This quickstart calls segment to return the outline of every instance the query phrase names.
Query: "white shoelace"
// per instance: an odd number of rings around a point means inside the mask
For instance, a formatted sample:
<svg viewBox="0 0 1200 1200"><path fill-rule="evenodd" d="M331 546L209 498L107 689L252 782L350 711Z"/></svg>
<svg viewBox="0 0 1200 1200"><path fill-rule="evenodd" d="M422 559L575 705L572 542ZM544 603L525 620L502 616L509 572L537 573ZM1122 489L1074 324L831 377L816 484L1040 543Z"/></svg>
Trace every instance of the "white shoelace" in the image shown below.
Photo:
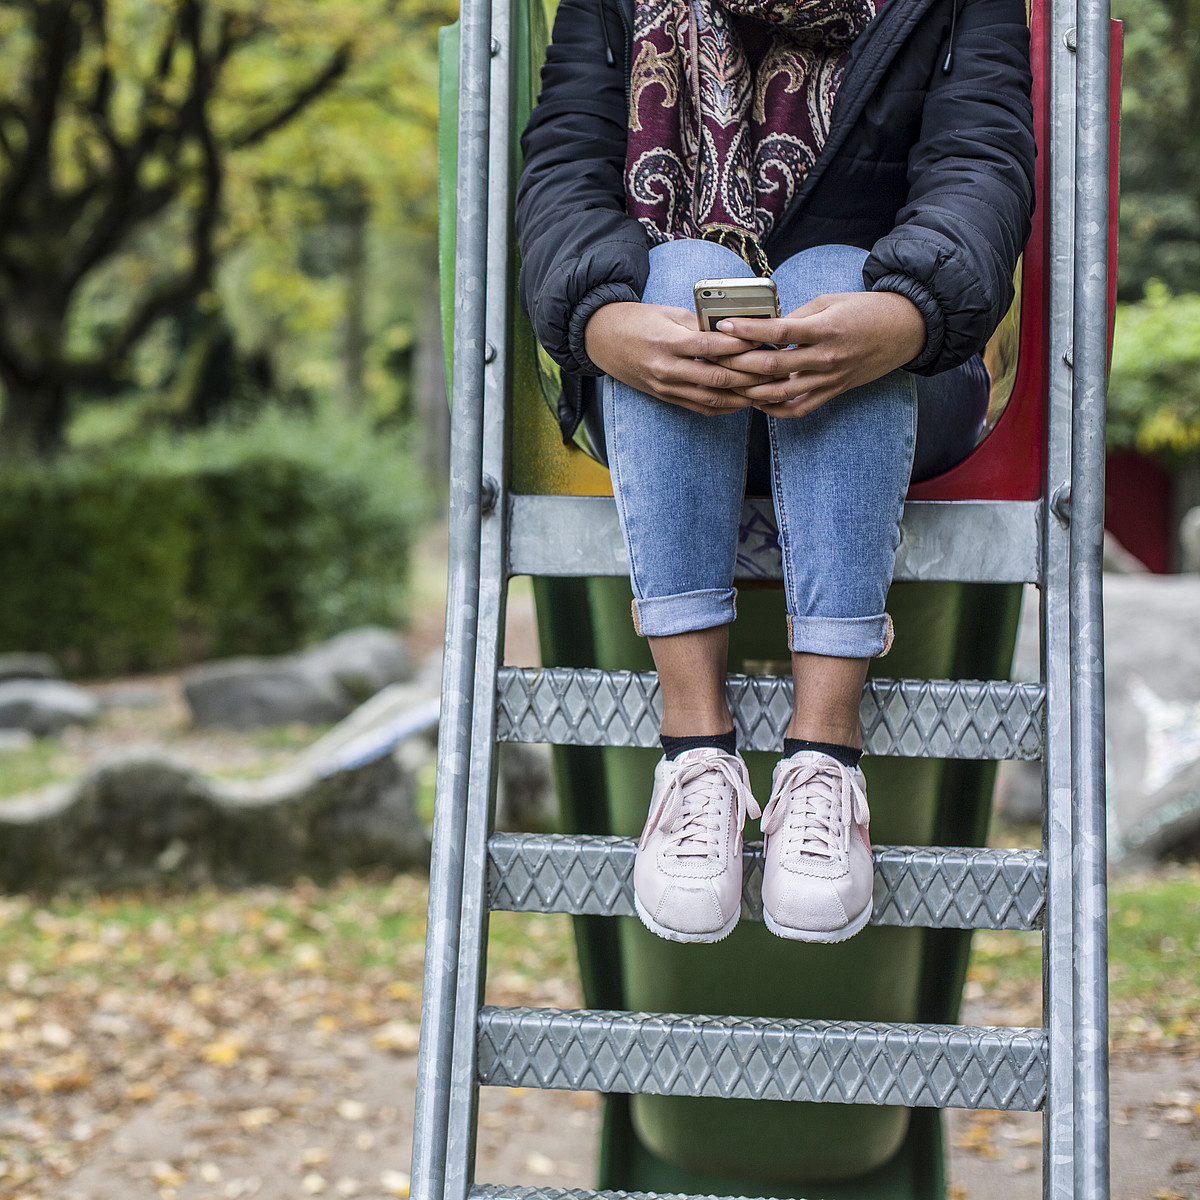
<svg viewBox="0 0 1200 1200"><path fill-rule="evenodd" d="M753 798L744 767L737 758L723 755L691 760L675 770L667 787L663 790L649 816L640 841L643 847L653 831L660 830L667 836L662 852L675 857L706 857L718 854L724 806L728 801L723 784L729 784L734 799L736 828L741 833L748 814L758 819L762 812Z"/></svg>
<svg viewBox="0 0 1200 1200"><path fill-rule="evenodd" d="M848 854L848 831L851 821L866 826L870 820L866 797L849 768L833 759L826 759L818 763L788 760L781 764L771 799L763 812L762 827L763 836L784 835L784 854L800 854L835 862L844 862Z"/></svg>

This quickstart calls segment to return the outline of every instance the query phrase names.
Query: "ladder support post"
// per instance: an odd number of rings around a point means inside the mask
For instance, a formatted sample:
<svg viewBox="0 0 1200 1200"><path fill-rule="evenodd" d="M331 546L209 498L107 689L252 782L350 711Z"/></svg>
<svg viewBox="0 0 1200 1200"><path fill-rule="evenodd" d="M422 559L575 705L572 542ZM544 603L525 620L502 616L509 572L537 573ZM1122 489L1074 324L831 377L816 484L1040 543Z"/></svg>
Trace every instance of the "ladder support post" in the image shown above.
<svg viewBox="0 0 1200 1200"><path fill-rule="evenodd" d="M456 971L459 945L464 843L480 576L481 476L483 441L481 401L484 382L487 185L490 89L491 19L489 0L464 0L460 21L459 102L457 149L458 182L456 224L452 431L449 491L450 510L446 656L443 670L442 695L418 1075L427 1082L417 1096L411 1176L411 1200L441 1200L445 1173Z"/></svg>
<svg viewBox="0 0 1200 1200"><path fill-rule="evenodd" d="M479 534L480 579L468 789L464 841L456 1004L453 1023L446 1161L442 1200L466 1200L473 1182L478 1101L477 1060L477 1014L484 998L489 911L487 900L488 836L492 821L496 769L496 684L501 657L507 589L505 558L507 531L505 432L509 361L506 299L510 283L508 230L511 219L510 138L512 17L510 0L490 0L492 93L488 170L486 338L491 351L485 358L482 416L483 439L482 479L491 485L494 500L482 519Z"/></svg>
<svg viewBox="0 0 1200 1200"><path fill-rule="evenodd" d="M1076 90L1077 118L1075 208L1071 521L1071 637L1072 695L1071 714L1074 917L1073 1017L1075 1033L1075 1195L1078 1200L1106 1200L1109 1195L1106 845L1102 562L1105 458L1105 398L1108 362L1110 62L1109 0L1078 0Z"/></svg>

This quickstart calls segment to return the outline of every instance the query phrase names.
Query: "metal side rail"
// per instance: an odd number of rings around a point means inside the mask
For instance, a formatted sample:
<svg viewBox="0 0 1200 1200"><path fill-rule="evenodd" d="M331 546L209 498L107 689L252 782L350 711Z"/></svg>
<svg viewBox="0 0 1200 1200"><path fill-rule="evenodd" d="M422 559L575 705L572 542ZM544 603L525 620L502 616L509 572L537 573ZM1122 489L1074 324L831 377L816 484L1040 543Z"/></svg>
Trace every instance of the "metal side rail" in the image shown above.
<svg viewBox="0 0 1200 1200"><path fill-rule="evenodd" d="M874 902L871 924L931 928L1033 930L1043 925L1047 861L1039 851L932 847L878 846L874 848ZM634 839L600 836L502 833L489 838L488 905L494 911L542 912L575 915L634 916L633 888ZM762 843L746 843L743 856L742 919L761 921Z"/></svg>
<svg viewBox="0 0 1200 1200"><path fill-rule="evenodd" d="M481 1085L745 1099L1025 1110L1040 1110L1046 1096L1047 1038L1041 1029L801 1020L484 1006L478 1020L478 1079Z"/></svg>
<svg viewBox="0 0 1200 1200"><path fill-rule="evenodd" d="M859 709L867 754L991 760L1042 758L1045 690L1041 684L942 680L873 680L868 680ZM563 668L534 669L506 667L499 671L497 694L497 740L565 745L658 747L661 709L656 673ZM792 680L778 677L730 675L726 690L742 750L779 751L792 707Z"/></svg>

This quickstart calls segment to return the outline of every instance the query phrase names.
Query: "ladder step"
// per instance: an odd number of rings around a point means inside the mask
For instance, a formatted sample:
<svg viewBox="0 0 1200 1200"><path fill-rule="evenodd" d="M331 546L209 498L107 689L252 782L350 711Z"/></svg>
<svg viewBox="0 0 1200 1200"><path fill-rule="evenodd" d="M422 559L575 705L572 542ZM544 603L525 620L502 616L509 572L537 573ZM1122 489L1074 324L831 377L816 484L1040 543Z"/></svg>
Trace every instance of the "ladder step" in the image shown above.
<svg viewBox="0 0 1200 1200"><path fill-rule="evenodd" d="M1033 930L1042 926L1047 869L1044 855L1034 850L876 846L872 924L935 928ZM634 916L632 873L636 843L631 839L595 836L502 833L489 838L488 898L492 910L619 916ZM742 918L761 921L762 843L747 843L744 849Z"/></svg>
<svg viewBox="0 0 1200 1200"><path fill-rule="evenodd" d="M870 754L987 760L1036 760L1042 757L1045 690L1042 684L941 680L874 680L867 681L860 709L865 751ZM507 667L500 669L497 687L497 739L501 741L597 746L658 747L661 712L656 673L563 668L534 669ZM779 751L792 708L792 680L777 677L732 675L726 688L741 750Z"/></svg>
<svg viewBox="0 0 1200 1200"><path fill-rule="evenodd" d="M478 1029L478 1079L482 1085L749 1099L882 1104L908 1106L1038 1110L1046 1099L1047 1043L1042 1029L817 1021L484 1006L480 1011Z"/></svg>
<svg viewBox="0 0 1200 1200"><path fill-rule="evenodd" d="M524 1187L498 1184L473 1185L468 1194L470 1200L734 1200L734 1198L722 1198L711 1196L690 1196L673 1193L654 1193L599 1190ZM735 1200L747 1200L744 1196Z"/></svg>
<svg viewBox="0 0 1200 1200"><path fill-rule="evenodd" d="M1040 540L1041 506L1039 501L910 501L905 504L893 580L1034 583L1040 580ZM509 525L508 574L558 577L629 576L628 562L612 497L511 495L508 502ZM735 575L737 579L781 579L781 556L773 507L770 499L748 499L743 506Z"/></svg>

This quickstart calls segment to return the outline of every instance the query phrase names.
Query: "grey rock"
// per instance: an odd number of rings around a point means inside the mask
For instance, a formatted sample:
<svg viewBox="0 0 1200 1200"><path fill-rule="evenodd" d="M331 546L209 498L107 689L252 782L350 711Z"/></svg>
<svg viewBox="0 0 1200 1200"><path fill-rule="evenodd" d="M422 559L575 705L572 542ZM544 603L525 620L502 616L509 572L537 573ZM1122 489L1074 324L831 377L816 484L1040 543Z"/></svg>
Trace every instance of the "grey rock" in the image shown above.
<svg viewBox="0 0 1200 1200"><path fill-rule="evenodd" d="M496 828L507 831L548 832L558 829L558 809L552 769L550 746L519 743L504 743L499 746L496 818Z"/></svg>
<svg viewBox="0 0 1200 1200"><path fill-rule="evenodd" d="M1200 573L1200 506L1189 509L1180 522L1179 538L1181 553L1181 570L1191 573Z"/></svg>
<svg viewBox="0 0 1200 1200"><path fill-rule="evenodd" d="M316 724L338 721L350 714L356 706L385 688L412 677L411 657L401 638L381 628L368 627L348 632L300 654L271 658L239 658L209 663L189 671L184 678L184 693L197 724L245 729L298 722Z"/></svg>
<svg viewBox="0 0 1200 1200"><path fill-rule="evenodd" d="M90 723L96 719L101 705L91 694L76 686L58 680L40 679L17 679L0 682L0 728L23 729L38 737L56 735L69 725Z"/></svg>
<svg viewBox="0 0 1200 1200"><path fill-rule="evenodd" d="M1150 859L1171 853L1194 853L1200 849L1200 580L1193 576L1144 576L1105 576L1106 732L1108 759L1111 856L1116 860Z"/></svg>
<svg viewBox="0 0 1200 1200"><path fill-rule="evenodd" d="M0 729L0 754L17 752L29 749L33 745L35 740L32 734L23 729Z"/></svg>
<svg viewBox="0 0 1200 1200"><path fill-rule="evenodd" d="M58 663L51 655L40 653L9 653L0 655L0 681L19 679L60 679L62 673Z"/></svg>
<svg viewBox="0 0 1200 1200"><path fill-rule="evenodd" d="M309 669L327 673L359 704L391 684L408 681L413 675L412 657L403 639L395 633L379 627L364 627L345 632L324 643L305 652L299 657Z"/></svg>
<svg viewBox="0 0 1200 1200"><path fill-rule="evenodd" d="M183 680L183 690L194 720L198 725L219 726L242 730L297 722L317 724L334 722L347 716L354 706L351 696L328 672L311 668L300 658L237 658L203 665L187 672Z"/></svg>

